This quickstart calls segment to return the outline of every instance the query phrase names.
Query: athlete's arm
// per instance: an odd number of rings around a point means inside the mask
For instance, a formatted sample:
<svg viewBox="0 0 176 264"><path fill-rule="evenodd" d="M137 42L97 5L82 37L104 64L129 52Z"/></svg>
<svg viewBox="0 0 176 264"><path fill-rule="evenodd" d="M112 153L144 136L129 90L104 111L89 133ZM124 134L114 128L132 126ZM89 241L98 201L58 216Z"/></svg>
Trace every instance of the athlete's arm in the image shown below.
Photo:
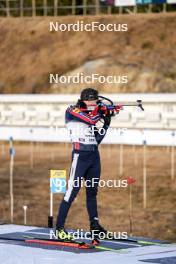
<svg viewBox="0 0 176 264"><path fill-rule="evenodd" d="M98 113L95 115L89 115L86 113L82 111L78 108L77 107L73 108L74 107L69 107L66 111L66 115L69 115L71 119L72 119L83 122L87 124L94 125L99 121L101 117L99 113Z"/></svg>
<svg viewBox="0 0 176 264"><path fill-rule="evenodd" d="M94 131L95 137L98 144L100 144L105 136L110 125L111 121L111 116L109 114L103 117L104 121L104 124L101 130L102 132L101 134L96 128Z"/></svg>

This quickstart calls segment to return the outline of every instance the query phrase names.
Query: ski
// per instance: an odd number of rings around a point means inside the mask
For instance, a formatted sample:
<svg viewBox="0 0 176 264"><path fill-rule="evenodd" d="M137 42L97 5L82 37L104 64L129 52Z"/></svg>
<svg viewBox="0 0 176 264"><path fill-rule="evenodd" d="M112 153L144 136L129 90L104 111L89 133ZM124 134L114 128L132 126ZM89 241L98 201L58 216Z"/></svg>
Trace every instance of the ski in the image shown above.
<svg viewBox="0 0 176 264"><path fill-rule="evenodd" d="M35 243L45 245L46 245L63 246L75 248L84 249L91 249L95 247L92 245L91 245L84 243L80 243L76 241L59 241L55 240L54 242L54 240L38 239L28 239L24 241L27 243Z"/></svg>
<svg viewBox="0 0 176 264"><path fill-rule="evenodd" d="M160 245L164 243L161 242L147 241L140 239L130 238L130 237L122 239L122 238L111 237L111 238L106 237L101 239L102 238L97 237L96 239L96 235L94 239L93 239L90 234L90 238L92 238L92 239L97 241L97 243L104 240L107 241L111 241L124 242L135 243L142 246L143 244L143 246L147 245L145 246L150 245Z"/></svg>
<svg viewBox="0 0 176 264"><path fill-rule="evenodd" d="M117 253L127 253L130 252L125 249L115 249L104 246L100 246L100 244L99 246L100 242L98 239L94 239L93 238L92 243L95 247L96 248L101 250L114 252Z"/></svg>
<svg viewBox="0 0 176 264"><path fill-rule="evenodd" d="M85 248L91 249L96 247L92 244L87 243L75 240L65 240L65 241L57 239L41 238L30 236L25 236L27 235L23 236L25 238L29 240L38 241L44 241L48 242L52 244L53 242L57 244L60 243L65 243L66 245L75 244L78 245L79 248L83 248L87 249ZM75 247L74 245L72 246Z"/></svg>
<svg viewBox="0 0 176 264"><path fill-rule="evenodd" d="M46 239L30 237L22 238L14 238L2 237L1 235L0 239L2 240L11 241L17 241L32 244L34 243L39 244L45 245L60 246L70 247L74 248L83 249L92 249L96 247L94 245L83 242L75 241L76 240L70 241L66 241L54 239Z"/></svg>
<svg viewBox="0 0 176 264"><path fill-rule="evenodd" d="M128 242L135 243L141 245L147 246L148 245L160 245L163 243L157 242L147 241L143 240L130 238L124 239L120 239L112 237L112 238L99 239L100 241L103 240L114 241L125 242L123 243Z"/></svg>
<svg viewBox="0 0 176 264"><path fill-rule="evenodd" d="M163 243L147 241L134 239L129 238L127 239L110 238L100 239L93 239L97 241L97 245L95 245L83 242L73 240L69 241L58 240L56 239L52 239L38 238L30 236L22 236L25 238L12 238L4 237L0 236L1 241L2 240L17 241L28 243L34 243L46 245L65 246L70 247L84 249L90 249L95 248L110 251L120 251L118 250L114 250L110 249L112 248L99 246L99 243L104 240L122 242L126 242L137 243L137 244L146 246L149 245L162 245Z"/></svg>
<svg viewBox="0 0 176 264"><path fill-rule="evenodd" d="M87 247L89 248L87 249L92 249L92 248L101 250L106 251L110 251L118 253L127 253L126 249L114 249L104 246L100 246L100 241L96 240L92 240L92 244L87 243L73 240L73 242L71 239L71 242L72 242L77 244L81 246L81 248L86 246ZM27 235L23 236L25 238L36 241L37 240L38 242L38 240L55 242L58 243L55 241L59 241L61 240L53 239L39 238L31 236L25 236ZM70 243L70 242L66 242L66 243Z"/></svg>

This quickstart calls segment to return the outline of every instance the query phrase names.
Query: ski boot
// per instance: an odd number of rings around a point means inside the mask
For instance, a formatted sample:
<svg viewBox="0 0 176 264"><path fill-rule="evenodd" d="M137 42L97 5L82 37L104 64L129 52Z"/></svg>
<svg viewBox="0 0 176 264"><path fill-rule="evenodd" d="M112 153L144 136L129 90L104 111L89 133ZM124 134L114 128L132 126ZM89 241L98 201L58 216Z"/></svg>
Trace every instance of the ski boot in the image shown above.
<svg viewBox="0 0 176 264"><path fill-rule="evenodd" d="M103 228L99 223L97 219L95 221L95 218L92 222L91 220L90 227L91 236L93 240L97 240L98 242L98 239L105 239L107 235L108 231Z"/></svg>
<svg viewBox="0 0 176 264"><path fill-rule="evenodd" d="M67 232L64 228L56 228L55 233L55 235L56 239L66 241L73 241L74 240L72 235Z"/></svg>

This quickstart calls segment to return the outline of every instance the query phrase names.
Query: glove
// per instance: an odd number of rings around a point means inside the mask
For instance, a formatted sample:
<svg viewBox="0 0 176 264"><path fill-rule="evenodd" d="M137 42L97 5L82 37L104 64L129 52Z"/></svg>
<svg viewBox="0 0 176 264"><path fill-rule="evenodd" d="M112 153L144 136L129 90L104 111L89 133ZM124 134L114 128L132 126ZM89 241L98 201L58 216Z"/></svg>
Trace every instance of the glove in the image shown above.
<svg viewBox="0 0 176 264"><path fill-rule="evenodd" d="M116 105L115 110L117 114L122 110L123 110L123 105Z"/></svg>
<svg viewBox="0 0 176 264"><path fill-rule="evenodd" d="M103 115L104 125L109 126L111 122L111 114L109 110L107 110L107 114L105 115Z"/></svg>
<svg viewBox="0 0 176 264"><path fill-rule="evenodd" d="M102 115L102 119L103 117L103 116L110 114L109 113L108 107L105 105L103 106L99 105L98 108L99 106L98 110L98 114L99 113L101 117Z"/></svg>

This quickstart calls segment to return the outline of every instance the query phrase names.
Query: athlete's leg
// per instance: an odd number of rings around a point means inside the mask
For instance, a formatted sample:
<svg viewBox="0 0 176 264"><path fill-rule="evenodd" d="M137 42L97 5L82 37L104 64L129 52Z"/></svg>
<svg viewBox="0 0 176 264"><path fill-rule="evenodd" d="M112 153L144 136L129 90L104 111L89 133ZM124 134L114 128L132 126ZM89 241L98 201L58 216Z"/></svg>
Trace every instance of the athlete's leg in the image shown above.
<svg viewBox="0 0 176 264"><path fill-rule="evenodd" d="M97 151L93 160L92 165L89 169L86 176L87 179L92 180L92 186L86 188L87 200L87 208L89 216L90 224L90 230L93 238L99 238L99 234L102 233L107 234L107 230L102 227L99 222L98 216L97 203L97 196L98 188L100 177L101 169L99 153Z"/></svg>
<svg viewBox="0 0 176 264"><path fill-rule="evenodd" d="M86 175L85 178L90 184L90 185L86 187L86 201L87 209L89 217L90 222L91 222L95 219L98 219L97 200L98 185L100 177L101 169L100 161L100 157L98 151L92 155L94 155L94 158L92 159L92 163L88 170Z"/></svg>
<svg viewBox="0 0 176 264"><path fill-rule="evenodd" d="M87 164L86 160L82 160L79 153L73 153L72 163L70 171L70 176L69 181L68 188L60 205L60 207L58 211L57 221L56 225L56 229L60 229L63 228L65 223L68 212L72 203L76 197L79 191L80 190L82 177L83 177L87 170Z"/></svg>

